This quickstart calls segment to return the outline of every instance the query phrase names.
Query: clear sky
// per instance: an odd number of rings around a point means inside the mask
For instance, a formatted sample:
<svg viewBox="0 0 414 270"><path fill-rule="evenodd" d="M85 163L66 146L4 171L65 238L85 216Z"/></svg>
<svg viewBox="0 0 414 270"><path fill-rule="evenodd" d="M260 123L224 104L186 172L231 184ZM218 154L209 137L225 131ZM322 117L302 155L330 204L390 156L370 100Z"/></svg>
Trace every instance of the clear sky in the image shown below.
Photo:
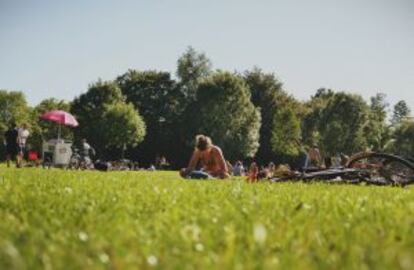
<svg viewBox="0 0 414 270"><path fill-rule="evenodd" d="M212 61L214 68L243 71L256 65L266 71L275 73L284 84L286 90L301 100L307 99L321 86L358 93L368 98L378 92L385 92L391 104L404 98L414 111L414 0L305 0L301 1L261 0L252 1L234 0L146 0L117 1L95 0L48 0L42 1L0 0L0 89L23 90L32 106L48 96L69 100L87 90L88 84L99 79L110 80L130 69L154 69L175 72L177 59L189 45L200 51L205 52Z"/></svg>

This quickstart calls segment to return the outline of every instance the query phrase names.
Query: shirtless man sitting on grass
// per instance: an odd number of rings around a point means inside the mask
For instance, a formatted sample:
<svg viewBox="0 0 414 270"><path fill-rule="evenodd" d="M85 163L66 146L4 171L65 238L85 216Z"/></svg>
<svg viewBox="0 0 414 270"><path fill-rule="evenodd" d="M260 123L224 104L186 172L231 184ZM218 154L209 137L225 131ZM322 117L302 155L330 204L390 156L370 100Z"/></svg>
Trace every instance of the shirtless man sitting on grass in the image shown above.
<svg viewBox="0 0 414 270"><path fill-rule="evenodd" d="M192 155L191 159L187 168L181 168L180 175L185 178L203 179L214 178L219 178L224 179L230 177L227 165L221 150L218 146L213 145L211 140L209 137L202 135L197 135L195 149ZM196 170L198 164L200 164L202 169L200 170Z"/></svg>

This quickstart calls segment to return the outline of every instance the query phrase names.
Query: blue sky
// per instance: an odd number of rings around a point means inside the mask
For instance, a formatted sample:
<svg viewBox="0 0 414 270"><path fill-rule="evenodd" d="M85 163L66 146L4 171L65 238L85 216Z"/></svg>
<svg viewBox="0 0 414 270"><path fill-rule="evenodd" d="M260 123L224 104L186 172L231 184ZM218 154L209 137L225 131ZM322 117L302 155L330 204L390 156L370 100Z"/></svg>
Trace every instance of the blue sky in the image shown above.
<svg viewBox="0 0 414 270"><path fill-rule="evenodd" d="M386 93L391 104L404 98L414 110L414 0L370 0L324 1L320 0L286 1L232 1L218 0L200 1L194 0L108 1L102 0L40 1L0 0L0 88L23 91L32 106L48 96L69 100L87 90L87 85L99 79L110 80L130 69L154 69L175 72L177 59L189 45L207 54L215 68L242 71L257 66L268 72L274 72L284 84L285 90L302 100L307 100L320 86L362 94L366 99L378 92Z"/></svg>

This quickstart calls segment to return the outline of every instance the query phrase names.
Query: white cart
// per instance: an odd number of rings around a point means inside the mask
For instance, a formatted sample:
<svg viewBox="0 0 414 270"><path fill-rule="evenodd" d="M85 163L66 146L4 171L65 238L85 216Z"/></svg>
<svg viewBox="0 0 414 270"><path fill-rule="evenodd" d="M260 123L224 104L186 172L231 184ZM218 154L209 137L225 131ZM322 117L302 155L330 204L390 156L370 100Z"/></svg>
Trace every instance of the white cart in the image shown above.
<svg viewBox="0 0 414 270"><path fill-rule="evenodd" d="M72 141L65 141L61 139L53 139L48 141L43 142L42 153L43 161L57 167L65 167L69 165L70 159L72 155Z"/></svg>

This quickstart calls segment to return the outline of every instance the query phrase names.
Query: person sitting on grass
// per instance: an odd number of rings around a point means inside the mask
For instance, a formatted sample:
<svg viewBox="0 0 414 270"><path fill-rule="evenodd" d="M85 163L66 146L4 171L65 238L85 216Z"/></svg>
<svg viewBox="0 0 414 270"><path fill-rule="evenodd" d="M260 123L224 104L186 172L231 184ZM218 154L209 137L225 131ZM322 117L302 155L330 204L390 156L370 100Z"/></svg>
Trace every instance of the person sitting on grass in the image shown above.
<svg viewBox="0 0 414 270"><path fill-rule="evenodd" d="M241 161L237 161L234 166L233 169L233 175L236 176L244 176L245 174L245 170L242 162Z"/></svg>
<svg viewBox="0 0 414 270"><path fill-rule="evenodd" d="M259 169L258 177L257 175L258 180L264 179L268 179L269 177L269 168L266 166L261 166L260 171Z"/></svg>
<svg viewBox="0 0 414 270"><path fill-rule="evenodd" d="M268 165L268 176L269 180L271 178L273 178L276 168L275 164L272 162L271 161Z"/></svg>
<svg viewBox="0 0 414 270"><path fill-rule="evenodd" d="M180 175L185 178L201 179L216 178L224 179L229 177L229 171L227 166L226 161L220 148L212 143L211 139L204 135L197 135L196 140L195 149L193 153L187 168L181 168ZM198 165L201 165L202 170L196 170Z"/></svg>
<svg viewBox="0 0 414 270"><path fill-rule="evenodd" d="M29 166L36 167L38 167L40 164L39 156L38 152L29 145L28 146L28 158Z"/></svg>
<svg viewBox="0 0 414 270"><path fill-rule="evenodd" d="M258 180L259 168L256 162L252 162L249 168L249 170L247 174L247 182L252 183L256 183Z"/></svg>
<svg viewBox="0 0 414 270"><path fill-rule="evenodd" d="M309 160L309 165L313 167L317 168L321 167L322 163L322 159L319 148L318 147L315 143L311 149L310 149L308 154Z"/></svg>

